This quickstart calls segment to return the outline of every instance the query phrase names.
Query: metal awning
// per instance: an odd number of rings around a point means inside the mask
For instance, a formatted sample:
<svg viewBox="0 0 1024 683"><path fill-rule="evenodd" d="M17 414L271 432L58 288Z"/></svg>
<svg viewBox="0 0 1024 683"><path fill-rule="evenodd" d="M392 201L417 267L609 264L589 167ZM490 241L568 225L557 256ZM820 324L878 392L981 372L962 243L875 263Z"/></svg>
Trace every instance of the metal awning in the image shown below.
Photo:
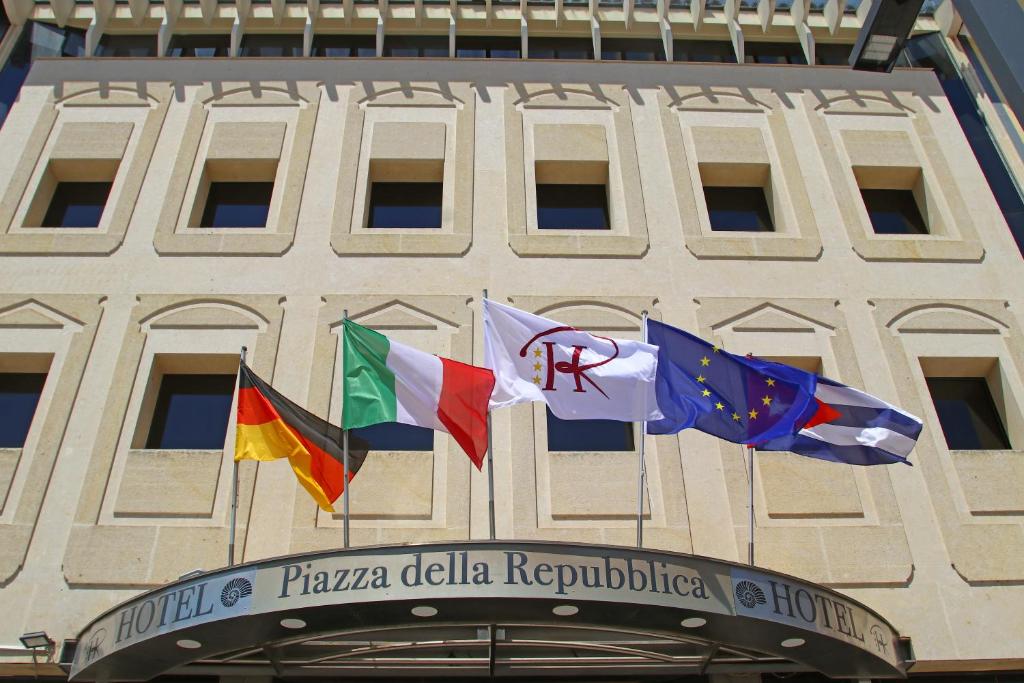
<svg viewBox="0 0 1024 683"><path fill-rule="evenodd" d="M616 547L537 542L484 541L407 546L367 547L276 558L192 576L139 596L103 614L82 631L71 675L73 681L144 680L163 674L304 677L528 677L680 675L710 673L816 671L835 677L904 678L907 666L906 644L882 616L838 593L784 574L703 557Z"/></svg>

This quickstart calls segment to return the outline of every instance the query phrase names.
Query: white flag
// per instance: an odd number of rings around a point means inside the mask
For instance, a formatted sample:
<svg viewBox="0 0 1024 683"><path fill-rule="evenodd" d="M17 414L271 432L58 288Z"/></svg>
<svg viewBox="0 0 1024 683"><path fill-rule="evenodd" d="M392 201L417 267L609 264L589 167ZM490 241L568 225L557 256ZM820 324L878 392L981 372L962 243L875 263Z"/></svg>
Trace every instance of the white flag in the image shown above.
<svg viewBox="0 0 1024 683"><path fill-rule="evenodd" d="M655 394L658 347L637 341L612 339L593 335L554 321L484 299L485 365L495 373L496 383L490 401L491 409L531 401L545 401L554 415L562 419L608 419L628 422L662 419Z"/></svg>

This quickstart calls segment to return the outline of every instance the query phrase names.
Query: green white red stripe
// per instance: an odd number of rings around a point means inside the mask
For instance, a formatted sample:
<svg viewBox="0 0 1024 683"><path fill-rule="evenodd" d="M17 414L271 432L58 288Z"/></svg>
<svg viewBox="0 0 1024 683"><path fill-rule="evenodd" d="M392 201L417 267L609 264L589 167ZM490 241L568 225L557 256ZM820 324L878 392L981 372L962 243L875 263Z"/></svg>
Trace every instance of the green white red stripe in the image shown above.
<svg viewBox="0 0 1024 683"><path fill-rule="evenodd" d="M343 423L345 430L389 422L395 422L429 428L451 434L479 469L482 465L487 446L487 413L489 400L494 384L494 375L490 370L439 357L391 340L385 336L348 320L344 320L343 377Z"/></svg>

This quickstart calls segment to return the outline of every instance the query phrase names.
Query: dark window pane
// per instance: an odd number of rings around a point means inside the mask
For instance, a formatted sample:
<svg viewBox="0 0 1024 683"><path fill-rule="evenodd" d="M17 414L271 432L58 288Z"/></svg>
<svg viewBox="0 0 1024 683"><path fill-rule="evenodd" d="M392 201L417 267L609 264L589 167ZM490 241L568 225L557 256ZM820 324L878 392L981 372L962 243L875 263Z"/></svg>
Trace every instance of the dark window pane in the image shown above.
<svg viewBox="0 0 1024 683"><path fill-rule="evenodd" d="M230 49L230 34L188 34L186 35L173 35L168 48L168 56L177 57L225 57L229 55Z"/></svg>
<svg viewBox="0 0 1024 683"><path fill-rule="evenodd" d="M862 189L861 193L874 230L876 234L928 234L927 229L913 194L910 190L890 190Z"/></svg>
<svg viewBox="0 0 1024 683"><path fill-rule="evenodd" d="M303 37L299 34L245 34L240 49L240 56L245 57L302 57Z"/></svg>
<svg viewBox="0 0 1024 683"><path fill-rule="evenodd" d="M321 57L376 57L376 37L371 35L324 34L315 34L313 39L311 55Z"/></svg>
<svg viewBox="0 0 1024 683"><path fill-rule="evenodd" d="M763 188L757 187L703 187L709 215L711 228L715 231L746 231L769 232L774 230L771 216Z"/></svg>
<svg viewBox="0 0 1024 683"><path fill-rule="evenodd" d="M108 182L59 182L56 187L48 209L43 220L42 227L98 227L112 184Z"/></svg>
<svg viewBox="0 0 1024 683"><path fill-rule="evenodd" d="M401 35L399 36L387 36L384 41L383 56L388 57L403 57L407 58L420 57L449 57L449 41L448 36L427 36Z"/></svg>
<svg viewBox="0 0 1024 683"><path fill-rule="evenodd" d="M0 448L22 448L33 418L46 378L46 373L0 373Z"/></svg>
<svg viewBox="0 0 1024 683"><path fill-rule="evenodd" d="M156 56L157 42L155 34L139 35L128 35L104 34L101 38L95 54L104 57L152 57Z"/></svg>
<svg viewBox="0 0 1024 683"><path fill-rule="evenodd" d="M550 409L546 409L547 421L548 451L634 451L632 423L609 420L563 420L553 415Z"/></svg>
<svg viewBox="0 0 1024 683"><path fill-rule="evenodd" d="M679 62L707 62L736 63L735 51L730 41L694 40L675 40L673 44L673 60Z"/></svg>
<svg viewBox="0 0 1024 683"><path fill-rule="evenodd" d="M606 189L604 185L550 184L537 184L537 193L538 229L609 229L609 216Z"/></svg>
<svg viewBox="0 0 1024 683"><path fill-rule="evenodd" d="M601 40L602 60L652 61L665 61L664 49L662 41L654 39L626 39L606 38Z"/></svg>
<svg viewBox="0 0 1024 683"><path fill-rule="evenodd" d="M146 444L146 449L223 449L224 441L235 385L236 375L195 374L171 374L162 377L152 423Z"/></svg>
<svg viewBox="0 0 1024 683"><path fill-rule="evenodd" d="M747 62L766 64L806 64L806 59L803 53L801 45L797 42L787 43L747 42L744 46L745 58Z"/></svg>
<svg viewBox="0 0 1024 683"><path fill-rule="evenodd" d="M441 228L442 183L419 182L374 182L371 186L371 195L368 228Z"/></svg>
<svg viewBox="0 0 1024 683"><path fill-rule="evenodd" d="M385 451L433 451L434 431L428 428L398 423L382 423L375 425L351 430L351 434L366 440L370 445L370 450Z"/></svg>
<svg viewBox="0 0 1024 683"><path fill-rule="evenodd" d="M2 40L6 31L9 27L10 23L4 7L2 2L0 4L0 40Z"/></svg>
<svg viewBox="0 0 1024 683"><path fill-rule="evenodd" d="M815 54L816 62L820 65L837 65L844 66L848 65L852 48L852 44L837 44L815 43Z"/></svg>
<svg viewBox="0 0 1024 683"><path fill-rule="evenodd" d="M517 59L521 57L521 39L510 37L494 37L456 36L456 56L466 58L494 58Z"/></svg>
<svg viewBox="0 0 1024 683"><path fill-rule="evenodd" d="M274 182L212 182L210 187L202 219L201 227L225 228L246 227L265 227L267 221Z"/></svg>
<svg viewBox="0 0 1024 683"><path fill-rule="evenodd" d="M588 38L530 38L528 42L529 57L535 59L571 59L582 60L593 59L593 41Z"/></svg>
<svg viewBox="0 0 1024 683"><path fill-rule="evenodd" d="M982 378L946 378L928 377L927 383L948 447L953 450L1004 450L1010 448L1008 437L998 414L986 381Z"/></svg>

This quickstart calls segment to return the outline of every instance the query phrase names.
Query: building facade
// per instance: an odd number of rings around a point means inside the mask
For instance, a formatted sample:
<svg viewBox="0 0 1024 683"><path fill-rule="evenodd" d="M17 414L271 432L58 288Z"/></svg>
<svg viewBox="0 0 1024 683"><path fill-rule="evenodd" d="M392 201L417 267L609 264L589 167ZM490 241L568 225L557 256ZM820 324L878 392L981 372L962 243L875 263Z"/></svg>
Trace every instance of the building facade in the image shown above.
<svg viewBox="0 0 1024 683"><path fill-rule="evenodd" d="M65 676L78 634L109 609L193 572L226 566L232 494L233 386L241 346L255 371L299 404L337 424L341 413L340 332L343 315L418 348L469 363L482 363L481 300L488 297L609 337L640 338L643 312L743 353L790 362L869 392L920 416L925 426L908 466L855 468L784 453L756 453L753 465L754 565L836 591L882 616L909 642L910 677L952 674L998 680L1024 672L1024 270L1020 248L1021 115L990 89L953 2L925 3L902 67L889 74L856 72L843 65L871 3L692 2L284 2L3 0L0 93L10 105L0 130L0 398L6 402L0 463L0 677ZM694 431L645 439L646 486L637 500L638 427L627 425L564 425L537 403L493 412L494 504L498 540L633 547L639 506L643 508L645 548L745 564L750 533L748 450ZM380 430L369 435L374 447L351 487L351 545L456 544L488 539L488 483L445 434ZM235 564L340 548L342 516L318 510L284 462L240 464ZM743 669L680 668L686 675L811 675L817 667L765 660ZM51 654L17 645L21 635L42 630L56 643ZM172 671L177 675L230 675L211 667ZM254 667L238 674L290 676ZM589 676L632 676L609 668Z"/></svg>

